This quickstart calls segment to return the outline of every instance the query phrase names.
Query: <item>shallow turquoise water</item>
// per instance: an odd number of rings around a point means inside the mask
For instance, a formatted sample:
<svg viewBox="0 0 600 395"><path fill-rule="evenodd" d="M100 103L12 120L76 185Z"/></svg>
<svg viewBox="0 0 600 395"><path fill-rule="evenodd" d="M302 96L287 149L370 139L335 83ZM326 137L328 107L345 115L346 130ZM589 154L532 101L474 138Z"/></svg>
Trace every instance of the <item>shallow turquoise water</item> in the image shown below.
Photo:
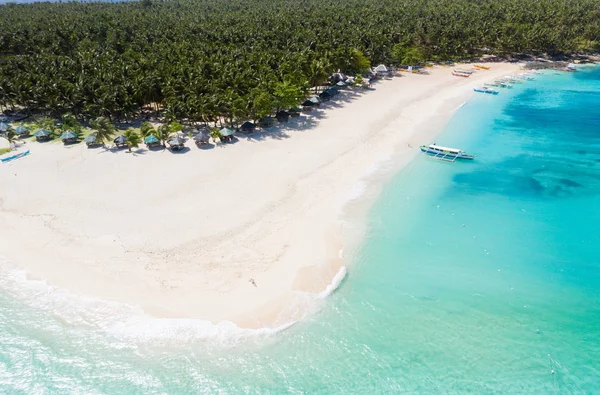
<svg viewBox="0 0 600 395"><path fill-rule="evenodd" d="M109 394L261 393L362 394L415 393L600 393L600 112L600 68L569 74L549 72L496 97L476 96L459 110L437 142L460 147L479 156L473 163L444 163L420 156L389 182L369 215L367 236L341 288L329 298L320 312L303 322L276 335L241 341L238 345L224 347L195 340L194 322L158 329L153 342L131 340L132 332L117 331L120 317L107 328L100 323L113 307L90 303L77 310L42 286L15 299L15 289L0 293L0 393ZM148 334L147 323L139 323L138 332ZM63 308L61 315L51 313L59 304ZM7 289L15 285L3 277Z"/></svg>

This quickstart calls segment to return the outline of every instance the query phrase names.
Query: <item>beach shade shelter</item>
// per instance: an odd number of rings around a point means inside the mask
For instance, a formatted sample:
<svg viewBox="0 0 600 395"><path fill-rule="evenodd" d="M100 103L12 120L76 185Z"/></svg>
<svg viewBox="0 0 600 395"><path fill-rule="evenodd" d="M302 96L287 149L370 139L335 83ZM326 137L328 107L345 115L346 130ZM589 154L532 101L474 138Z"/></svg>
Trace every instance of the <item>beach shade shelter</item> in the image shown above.
<svg viewBox="0 0 600 395"><path fill-rule="evenodd" d="M319 98L323 101L327 101L331 99L333 95L332 94L332 93L325 90L319 94Z"/></svg>
<svg viewBox="0 0 600 395"><path fill-rule="evenodd" d="M98 139L97 133L91 133L91 134L84 138L83 141L88 147L98 145L100 144L100 141Z"/></svg>
<svg viewBox="0 0 600 395"><path fill-rule="evenodd" d="M208 144L209 144L210 139L210 135L208 133L204 132L200 132L194 136L194 140L197 146Z"/></svg>
<svg viewBox="0 0 600 395"><path fill-rule="evenodd" d="M246 121L241 125L240 130L243 132L252 132L255 128L256 127L255 124L249 121Z"/></svg>
<svg viewBox="0 0 600 395"><path fill-rule="evenodd" d="M22 125L20 125L20 126L16 128L15 132L19 137L24 138L29 136L30 134L29 129L26 127Z"/></svg>
<svg viewBox="0 0 600 395"><path fill-rule="evenodd" d="M36 140L39 141L45 141L49 140L51 136L51 132L47 130L43 129L39 129L34 133L34 137L36 137Z"/></svg>
<svg viewBox="0 0 600 395"><path fill-rule="evenodd" d="M65 144L69 144L76 143L78 138L77 134L70 130L67 130L61 134L60 138L63 142Z"/></svg>
<svg viewBox="0 0 600 395"><path fill-rule="evenodd" d="M219 132L221 136L221 141L225 142L230 141L232 141L233 138L232 137L235 132L235 130L228 128L224 127L226 128L222 128Z"/></svg>
<svg viewBox="0 0 600 395"><path fill-rule="evenodd" d="M160 142L160 140L153 134L151 134L144 138L144 142L148 148L153 148L161 145Z"/></svg>
<svg viewBox="0 0 600 395"><path fill-rule="evenodd" d="M299 107L296 107L289 109L289 111L288 111L291 117L299 117L301 112L301 109Z"/></svg>
<svg viewBox="0 0 600 395"><path fill-rule="evenodd" d="M181 138L177 136L176 136L167 141L167 145L168 144L170 149L174 151L177 151L183 149L185 141Z"/></svg>
<svg viewBox="0 0 600 395"><path fill-rule="evenodd" d="M4 122L0 122L0 132L4 132L8 131L9 127L9 125L8 124Z"/></svg>
<svg viewBox="0 0 600 395"><path fill-rule="evenodd" d="M388 75L390 71L385 65L381 64L376 67L375 67L373 71L378 75Z"/></svg>
<svg viewBox="0 0 600 395"><path fill-rule="evenodd" d="M259 126L263 127L263 128L272 126L275 122L275 118L268 116L267 117L261 118L258 123L259 123Z"/></svg>
<svg viewBox="0 0 600 395"><path fill-rule="evenodd" d="M290 113L286 111L282 110L281 110L277 112L275 118L280 122L286 122L288 121L290 117Z"/></svg>
<svg viewBox="0 0 600 395"><path fill-rule="evenodd" d="M127 137L122 134L121 134L113 140L113 142L117 147L118 148L124 148L128 146L127 141Z"/></svg>

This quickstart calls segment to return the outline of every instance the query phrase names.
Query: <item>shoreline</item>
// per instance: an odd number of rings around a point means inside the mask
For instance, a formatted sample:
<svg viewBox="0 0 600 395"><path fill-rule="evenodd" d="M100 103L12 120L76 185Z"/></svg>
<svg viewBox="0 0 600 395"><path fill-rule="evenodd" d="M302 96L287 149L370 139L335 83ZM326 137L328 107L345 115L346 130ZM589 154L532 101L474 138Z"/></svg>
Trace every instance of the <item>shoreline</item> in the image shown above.
<svg viewBox="0 0 600 395"><path fill-rule="evenodd" d="M490 71L480 71L467 80L451 76L449 68L435 67L430 75L405 75L378 83L374 92L350 91L295 126L263 135L250 136L230 146L176 156L167 152L130 154L88 150L84 147L30 144L32 155L0 169L0 184L16 186L0 193L0 251L14 264L27 270L32 278L42 278L60 289L137 306L152 317L202 319L216 324L229 321L241 328L278 328L302 319L313 309L320 294L333 285L352 258L366 229L361 229L361 221L386 181L418 154L418 145L428 142L441 131L458 106L469 98L475 85L517 71L519 64L495 63ZM390 167L379 171L377 163ZM352 219L352 227L345 225L348 218Z"/></svg>

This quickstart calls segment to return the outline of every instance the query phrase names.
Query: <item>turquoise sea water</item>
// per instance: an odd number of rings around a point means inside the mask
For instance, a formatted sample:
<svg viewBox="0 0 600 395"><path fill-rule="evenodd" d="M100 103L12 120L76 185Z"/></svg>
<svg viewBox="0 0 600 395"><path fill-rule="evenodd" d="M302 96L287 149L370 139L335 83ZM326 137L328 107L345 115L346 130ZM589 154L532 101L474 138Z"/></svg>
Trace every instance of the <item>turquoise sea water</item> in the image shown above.
<svg viewBox="0 0 600 395"><path fill-rule="evenodd" d="M591 68L571 74L547 73L496 97L477 95L458 111L436 143L460 147L479 156L473 163L444 163L421 156L389 181L369 215L367 235L342 285L314 316L276 335L252 337L232 345L233 339L213 334L211 342L194 340L201 334L193 321L155 327L147 322L119 327L120 318L107 306L88 301L84 307L73 307L63 295L50 292L43 285L20 292L15 278L2 273L0 299L0 394L122 394L255 393L259 394L524 393L539 394L600 393L600 110L600 68ZM101 324L108 315L114 320L108 327ZM59 305L61 314L52 313Z"/></svg>

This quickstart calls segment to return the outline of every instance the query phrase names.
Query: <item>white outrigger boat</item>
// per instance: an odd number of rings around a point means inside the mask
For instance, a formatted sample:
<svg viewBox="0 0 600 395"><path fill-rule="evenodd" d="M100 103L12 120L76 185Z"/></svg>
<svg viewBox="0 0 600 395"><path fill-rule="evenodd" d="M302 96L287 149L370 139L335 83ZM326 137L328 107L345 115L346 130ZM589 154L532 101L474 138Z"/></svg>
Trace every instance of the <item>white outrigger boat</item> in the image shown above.
<svg viewBox="0 0 600 395"><path fill-rule="evenodd" d="M474 88L474 91L478 93L482 93L495 95L499 94L499 91L486 86L484 86L482 87Z"/></svg>
<svg viewBox="0 0 600 395"><path fill-rule="evenodd" d="M430 145L424 145L420 146L421 152L433 157L433 158L450 162L453 162L458 159L471 160L475 159L475 155L470 155L459 149L440 146L437 146L435 143Z"/></svg>

